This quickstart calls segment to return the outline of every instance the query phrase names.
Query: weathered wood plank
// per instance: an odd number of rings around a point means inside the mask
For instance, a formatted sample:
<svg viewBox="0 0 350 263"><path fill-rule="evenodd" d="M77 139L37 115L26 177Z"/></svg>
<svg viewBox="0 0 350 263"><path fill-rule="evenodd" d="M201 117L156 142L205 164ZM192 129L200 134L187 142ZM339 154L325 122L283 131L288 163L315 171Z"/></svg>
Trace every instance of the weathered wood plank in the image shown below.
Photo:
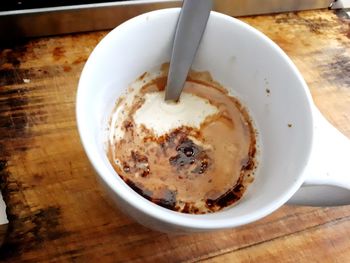
<svg viewBox="0 0 350 263"><path fill-rule="evenodd" d="M107 196L99 187L95 179L95 175L81 147L75 123L75 98L78 79L84 63L91 51L106 32L91 33L38 39L0 50L0 186L8 207L9 227L4 244L0 250L0 259L9 262L19 261L38 262L56 261L93 262L97 261L106 262L130 261L139 262L170 262L207 260L217 262L308 262L313 259L320 262L345 262L350 260L349 207L320 208L285 206L263 220L237 229L208 233L183 236L170 236L149 230L132 221L115 208ZM243 20L261 30L278 43L290 56L302 73L308 84L317 105L329 120L350 138L350 22L341 19L331 11L322 10L306 12L243 18Z"/></svg>

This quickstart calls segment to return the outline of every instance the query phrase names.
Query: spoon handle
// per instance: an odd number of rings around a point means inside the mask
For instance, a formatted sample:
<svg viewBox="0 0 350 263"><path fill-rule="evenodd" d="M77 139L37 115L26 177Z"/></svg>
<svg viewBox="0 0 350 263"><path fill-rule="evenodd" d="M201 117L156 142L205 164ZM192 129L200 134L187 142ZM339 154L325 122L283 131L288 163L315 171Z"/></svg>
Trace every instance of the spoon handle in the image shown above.
<svg viewBox="0 0 350 263"><path fill-rule="evenodd" d="M178 101L188 74L203 34L212 8L212 0L184 0L183 3L177 25L174 40L170 64L165 95L165 100L171 100Z"/></svg>

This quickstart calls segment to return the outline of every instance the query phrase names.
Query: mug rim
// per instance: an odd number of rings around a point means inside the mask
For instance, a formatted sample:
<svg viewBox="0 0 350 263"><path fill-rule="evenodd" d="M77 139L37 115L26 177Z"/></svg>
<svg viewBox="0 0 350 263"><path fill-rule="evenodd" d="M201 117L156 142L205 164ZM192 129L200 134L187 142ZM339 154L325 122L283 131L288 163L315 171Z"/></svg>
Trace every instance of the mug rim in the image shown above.
<svg viewBox="0 0 350 263"><path fill-rule="evenodd" d="M80 118L84 113L82 97L87 69L96 55L96 50L102 49L105 42L106 42L120 31L126 29L129 25L141 23L145 20L145 17L169 14L178 14L181 8L166 8L145 13L130 19L115 28L111 31L99 42L90 55L82 71L79 82L76 98L76 117L78 130L81 142L89 160L99 176L112 191L120 198L136 209L149 216L169 224L178 226L184 228L202 230L209 230L229 228L240 226L260 219L270 214L287 202L300 187L304 181L306 176L305 171L307 165L305 165L295 181L284 194L277 199L263 206L263 208L243 216L222 218L206 218L209 217L214 217L218 212L210 214L199 215L195 214L186 214L179 212L170 210L157 205L146 199L127 186L123 180L116 174L111 176L107 168L95 155L95 150L91 142L85 139L85 131L82 119ZM313 127L312 100L311 94L307 85L301 74L293 62L279 46L264 34L253 27L237 19L221 13L211 11L210 16L215 19L223 19L228 24L235 24L256 35L263 41L267 41L289 66L291 70L290 74L294 74L297 78L305 93L310 111L310 115L311 127ZM313 128L310 135L311 137L310 146L307 153L307 161L309 160L311 151L313 144ZM137 195L140 198L131 198L133 194ZM127 187L119 187L121 182Z"/></svg>

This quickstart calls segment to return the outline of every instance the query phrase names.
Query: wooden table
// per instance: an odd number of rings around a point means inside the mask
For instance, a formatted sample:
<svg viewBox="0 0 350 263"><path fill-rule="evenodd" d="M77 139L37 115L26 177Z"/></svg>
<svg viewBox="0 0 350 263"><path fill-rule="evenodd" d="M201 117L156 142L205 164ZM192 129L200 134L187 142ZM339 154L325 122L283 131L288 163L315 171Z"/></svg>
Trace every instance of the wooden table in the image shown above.
<svg viewBox="0 0 350 263"><path fill-rule="evenodd" d="M37 39L0 50L0 180L1 190L8 207L9 226L4 244L0 250L1 259L8 262L26 261L31 262L63 261L72 262L117 262L121 261L154 262L205 261L214 262L350 262L350 206L326 208L285 206L263 220L240 228L210 233L173 236L152 231L136 223L122 214L112 203L96 182L94 173L80 144L75 121L75 98L78 79L85 61L94 47L107 32L90 33ZM350 138L350 23L332 11L321 10L305 12L243 18L242 20L261 30L280 45L297 65L307 82L317 105L327 118L346 135Z"/></svg>

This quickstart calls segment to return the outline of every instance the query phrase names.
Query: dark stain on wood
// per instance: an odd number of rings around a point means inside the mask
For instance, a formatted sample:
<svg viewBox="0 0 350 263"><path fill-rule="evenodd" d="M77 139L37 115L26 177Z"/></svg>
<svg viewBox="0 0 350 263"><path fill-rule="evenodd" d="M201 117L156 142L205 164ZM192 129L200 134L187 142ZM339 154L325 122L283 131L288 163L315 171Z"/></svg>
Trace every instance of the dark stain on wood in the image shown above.
<svg viewBox="0 0 350 263"><path fill-rule="evenodd" d="M70 262L80 262L78 261L80 260L76 261L76 259L77 259L82 255L84 254L84 249L69 249L63 252L60 252L54 255L53 254L53 258L59 258L64 257L66 261L67 260L69 259Z"/></svg>
<svg viewBox="0 0 350 263"><path fill-rule="evenodd" d="M324 54L317 54L320 56L327 56L327 59L321 60L324 62L317 65L322 73L322 77L326 78L330 82L336 83L340 87L346 88L350 88L350 55L341 48L333 48L331 49L325 50Z"/></svg>
<svg viewBox="0 0 350 263"><path fill-rule="evenodd" d="M39 248L44 241L51 240L55 240L71 234L68 232L64 231L60 225L61 211L60 207L56 206L51 206L34 210L25 202L25 198L22 196L26 188L23 184L13 179L11 175L7 170L7 161L3 159L4 160L0 160L0 188L2 192L3 198L6 204L12 204L7 206L7 210L6 210L9 222L8 228L5 237L4 243L0 249L0 259L12 261L16 258L20 258L21 254L26 251Z"/></svg>
<svg viewBox="0 0 350 263"><path fill-rule="evenodd" d="M61 219L61 208L55 205L45 206L41 206L37 203L33 208L27 201L25 196L26 192L32 189L32 186L22 182L10 172L10 168L17 164L12 162L14 156L25 157L26 152L32 145L34 135L31 131L30 127L46 121L47 113L43 108L43 96L40 94L47 89L47 86L34 85L33 83L23 83L23 79L34 79L47 78L52 74L62 74L65 70L60 66L51 66L43 68L27 69L21 68L21 63L28 58L28 44L24 47L5 50L0 52L0 188L4 200L7 205L6 211L9 222L4 243L0 249L0 261L5 260L9 262L17 261L21 259L21 254L30 250L40 249L43 242L62 238L70 234L67 230L65 232L60 223ZM61 57L63 50L56 50L56 55ZM35 179L41 181L41 175Z"/></svg>
<svg viewBox="0 0 350 263"><path fill-rule="evenodd" d="M56 77L63 74L72 69L72 67L68 66L53 65L51 66L47 66L43 68L39 68L21 69L16 68L16 69L11 68L9 69L0 69L0 86L4 86L18 84L23 84L23 79L33 79L37 80L46 79L54 76Z"/></svg>
<svg viewBox="0 0 350 263"><path fill-rule="evenodd" d="M23 69L15 69L12 68L8 69L4 69L0 70L0 86L4 86L16 84L21 84L23 83L23 79L30 79L29 73L30 71L26 69L22 70Z"/></svg>
<svg viewBox="0 0 350 263"><path fill-rule="evenodd" d="M340 24L344 24L344 23L348 25L346 29L344 31L344 35L348 38L350 39L350 17L344 9L339 9L335 11L335 13L339 19Z"/></svg>
<svg viewBox="0 0 350 263"><path fill-rule="evenodd" d="M45 88L40 86L34 87L30 87L22 86L18 87L12 86L0 87L0 142L10 139L21 139L30 137L33 135L28 132L29 126L34 124L39 121L44 123L47 119L47 114L42 108L43 98L38 96L33 96L31 92L34 89L43 89Z"/></svg>
<svg viewBox="0 0 350 263"><path fill-rule="evenodd" d="M8 139L12 139L24 136L25 131L26 127L28 121L27 114L24 109L28 103L28 98L23 95L23 91L19 91L13 94L17 96L8 96L4 99L0 101L0 141Z"/></svg>
<svg viewBox="0 0 350 263"><path fill-rule="evenodd" d="M0 69L0 141L11 139L19 139L27 138L32 135L28 131L29 126L39 122L45 122L47 118L47 113L42 109L43 105L43 96L38 96L39 92L47 90L47 86L28 84L23 84L23 79L38 79L46 77L47 71L43 69L36 70L30 69L22 69L18 68L19 65L16 61L15 66L8 69ZM15 60L10 57L14 55L16 60L20 61L23 54L19 54L26 49L17 48L15 53L13 50L6 53L5 59L2 59L3 63ZM19 144L14 148L19 151L25 151L27 147ZM53 72L57 71L62 72L64 71L58 67L55 67L49 70Z"/></svg>
<svg viewBox="0 0 350 263"><path fill-rule="evenodd" d="M21 68L22 61L26 61L38 58L37 57L35 50L37 47L35 41L31 41L22 46L18 45L10 49L6 49L0 50L0 87L5 86L16 84L23 84L25 79L31 79L36 77L36 71L32 68Z"/></svg>
<svg viewBox="0 0 350 263"><path fill-rule="evenodd" d="M26 61L28 59L35 59L39 58L36 55L35 50L36 46L36 42L34 41L23 40L22 43L16 43L11 46L11 48L6 48L0 49L0 70L5 69L16 69L20 68L21 64L22 61ZM2 43L0 43L1 47Z"/></svg>
<svg viewBox="0 0 350 263"><path fill-rule="evenodd" d="M283 23L300 26L304 26L308 28L310 32L315 34L319 34L325 29L326 29L330 28L330 24L329 21L320 17L309 18L307 19L299 15L299 12L293 12L291 13L275 15L275 22L279 24Z"/></svg>
<svg viewBox="0 0 350 263"><path fill-rule="evenodd" d="M44 177L43 175L39 174L33 174L33 182L36 183L40 183Z"/></svg>
<svg viewBox="0 0 350 263"><path fill-rule="evenodd" d="M350 17L348 18L344 20L343 20L346 24L347 22L348 27L346 31L345 32L345 36L350 39Z"/></svg>
<svg viewBox="0 0 350 263"><path fill-rule="evenodd" d="M80 57L75 60L74 61L72 64L75 65L83 63L88 59L85 57Z"/></svg>
<svg viewBox="0 0 350 263"><path fill-rule="evenodd" d="M63 71L66 72L70 72L72 69L73 68L67 65L64 65L63 67Z"/></svg>
<svg viewBox="0 0 350 263"><path fill-rule="evenodd" d="M65 49L64 51L63 47L55 47L52 53L52 55L54 59L55 61L56 59L56 61L61 59L61 58L65 56Z"/></svg>
<svg viewBox="0 0 350 263"><path fill-rule="evenodd" d="M20 66L21 62L21 58L25 55L27 51L27 47L25 46L18 46L11 49L5 49L1 51L0 52L0 69L3 68L17 68Z"/></svg>
<svg viewBox="0 0 350 263"><path fill-rule="evenodd" d="M7 207L6 213L8 217L9 223L4 243L0 249L0 260L7 260L12 263L15 259L20 259L22 252L38 248L46 240L54 240L70 234L64 231L60 225L61 208L57 206L40 207L33 209L27 203L24 193L30 189L30 185L27 185L21 182L9 172L8 165L12 157L18 152L25 153L30 145L31 139L27 139L32 136L28 125L35 123L37 119L41 122L45 121L45 112L40 108L43 101L41 97L34 95L33 91L46 88L42 86L30 86L23 84L23 78L31 77L29 70L20 69L21 57L26 49L16 49L5 52L5 56L1 56L1 65L6 67L0 67L0 167L0 189ZM45 74L44 69L40 74ZM11 85L21 83L21 85Z"/></svg>

